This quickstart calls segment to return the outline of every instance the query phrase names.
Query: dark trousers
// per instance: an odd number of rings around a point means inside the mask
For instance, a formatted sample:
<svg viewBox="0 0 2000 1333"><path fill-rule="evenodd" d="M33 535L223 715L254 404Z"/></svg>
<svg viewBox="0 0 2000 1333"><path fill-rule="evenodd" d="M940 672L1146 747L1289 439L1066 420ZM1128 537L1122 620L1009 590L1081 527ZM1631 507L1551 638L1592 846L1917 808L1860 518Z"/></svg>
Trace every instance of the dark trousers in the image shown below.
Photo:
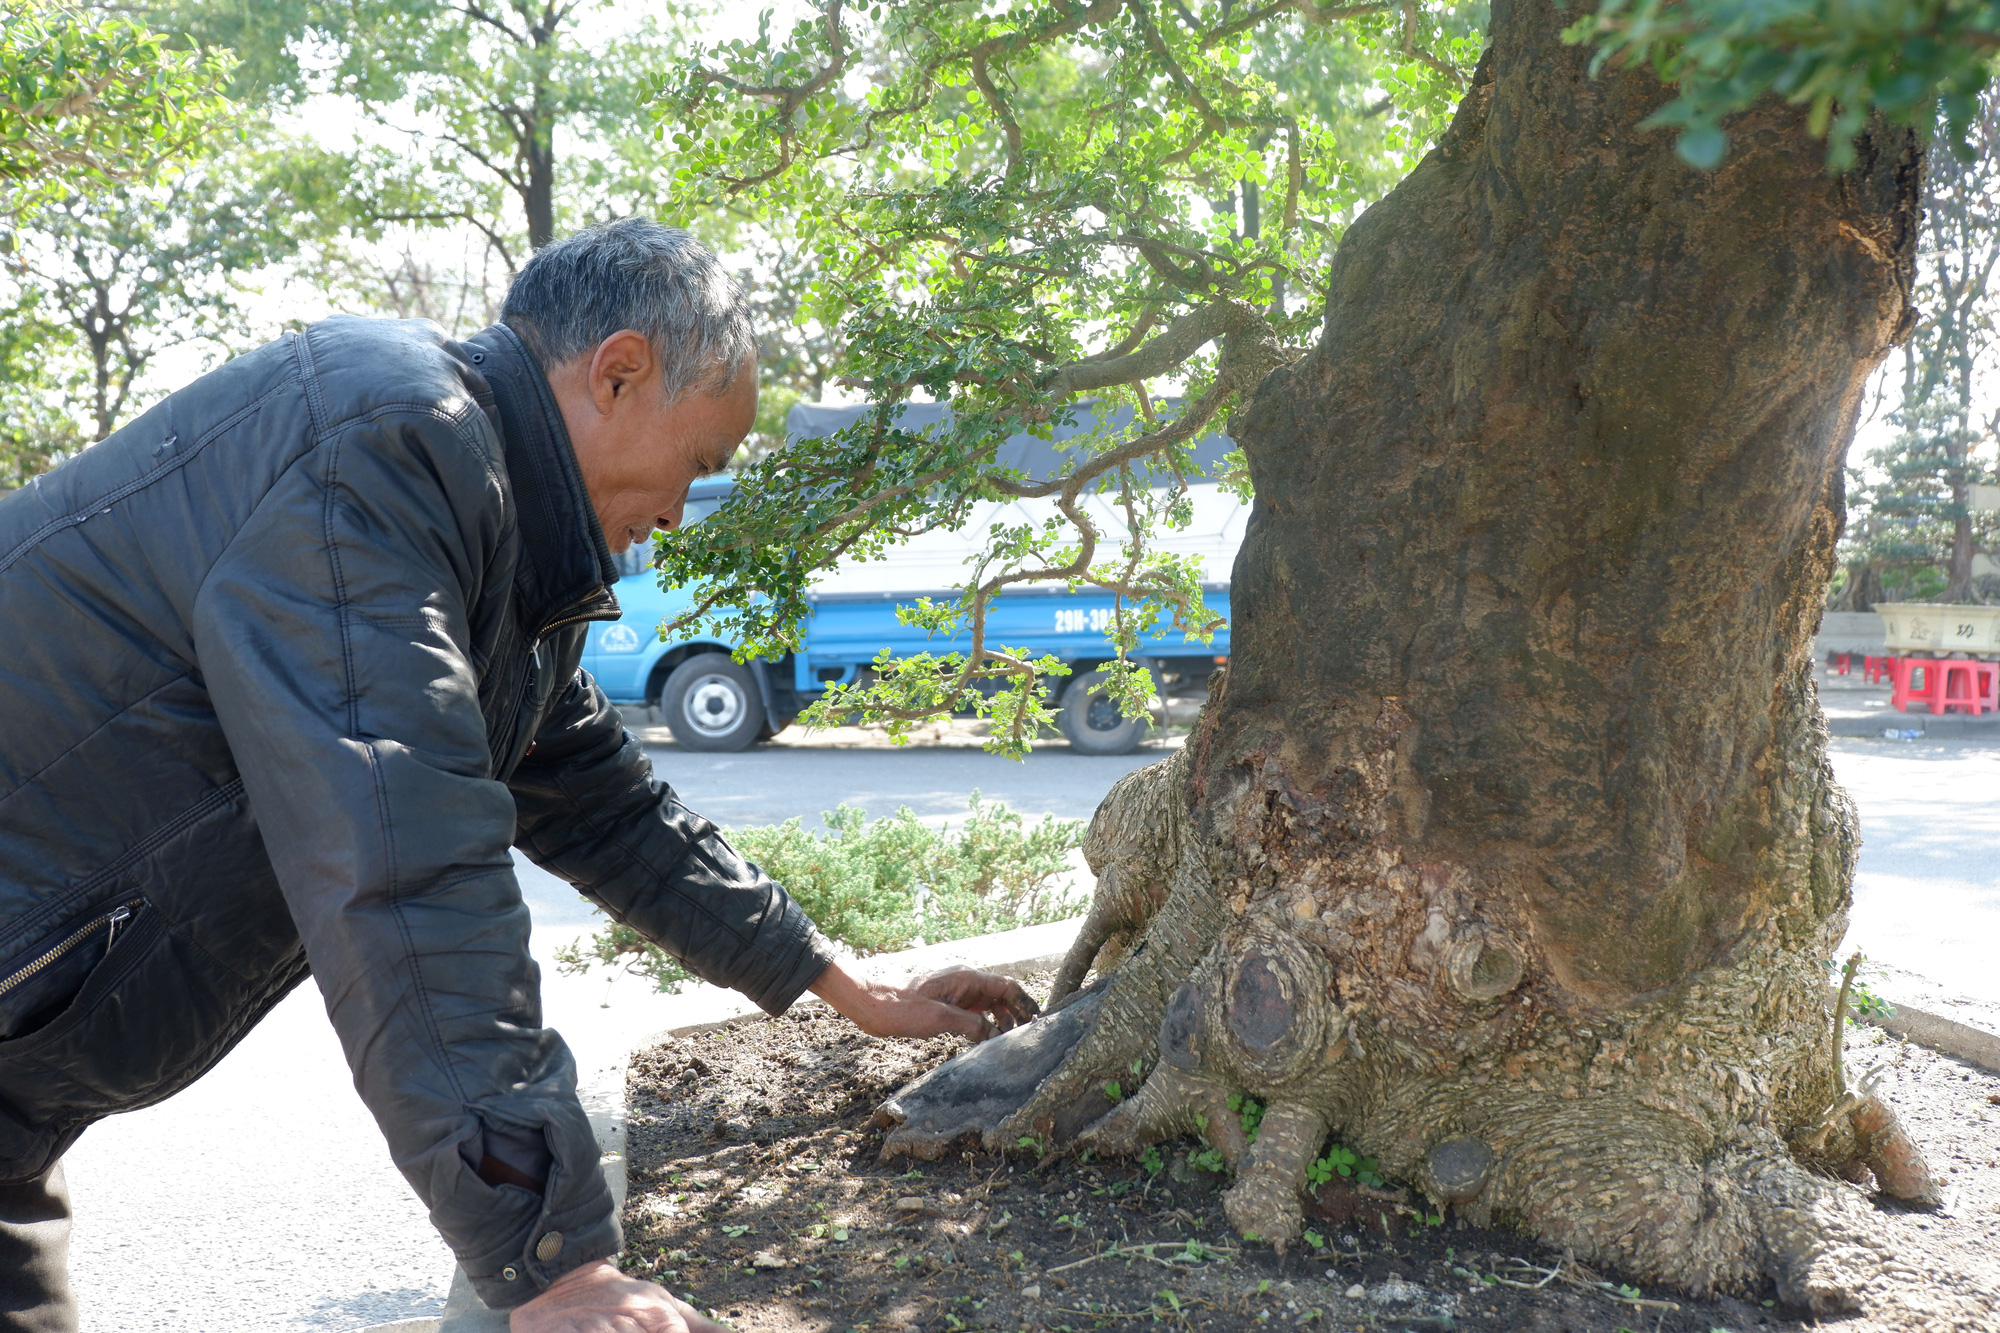
<svg viewBox="0 0 2000 1333"><path fill-rule="evenodd" d="M79 1316L67 1273L71 1221L70 1198L59 1161L39 1177L16 1183L0 1183L0 1333L77 1333Z"/></svg>

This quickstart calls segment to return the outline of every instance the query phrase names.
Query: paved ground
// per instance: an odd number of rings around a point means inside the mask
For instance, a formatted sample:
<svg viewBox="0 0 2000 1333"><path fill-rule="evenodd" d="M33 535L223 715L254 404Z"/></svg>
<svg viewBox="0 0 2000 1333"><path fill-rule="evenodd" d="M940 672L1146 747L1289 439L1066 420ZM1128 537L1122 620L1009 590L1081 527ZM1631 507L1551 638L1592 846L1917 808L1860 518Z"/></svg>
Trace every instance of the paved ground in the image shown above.
<svg viewBox="0 0 2000 1333"><path fill-rule="evenodd" d="M164 1105L99 1124L73 1150L68 1164L79 1211L73 1272L85 1308L84 1333L330 1333L440 1310L451 1264L355 1096L311 985L292 997L203 1083ZM1961 993L2000 1004L2000 971L1989 964L2000 933L2000 743L1840 739L1834 743L1835 767L1861 807L1865 839L1850 940L1886 962L1938 977ZM1156 748L1120 759L1083 757L1052 746L1020 765L960 744L898 750L851 746L838 735L815 746L777 745L738 755L698 755L656 746L655 763L696 808L729 825L816 816L842 799L882 816L905 804L930 821L961 816L972 788L1028 813L1085 818L1119 775L1166 753ZM657 1001L636 983L562 979L547 970L548 1019L568 1036L586 1075L612 1066L635 1039L659 1028ZM589 925L588 908L564 885L529 869L522 881L538 921L534 949L541 959Z"/></svg>
<svg viewBox="0 0 2000 1333"><path fill-rule="evenodd" d="M1831 743L1835 771L1860 810L1863 841L1847 944L1890 966L1935 980L1949 993L2000 1006L2000 852L2000 742L1898 741L1838 738Z"/></svg>

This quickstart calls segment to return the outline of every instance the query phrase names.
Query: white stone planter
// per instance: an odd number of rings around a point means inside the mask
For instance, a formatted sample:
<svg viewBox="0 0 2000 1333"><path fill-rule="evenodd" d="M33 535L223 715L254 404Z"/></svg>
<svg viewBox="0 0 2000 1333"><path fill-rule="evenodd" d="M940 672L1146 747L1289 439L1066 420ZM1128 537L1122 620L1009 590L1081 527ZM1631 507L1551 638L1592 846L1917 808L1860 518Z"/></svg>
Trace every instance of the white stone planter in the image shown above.
<svg viewBox="0 0 2000 1333"><path fill-rule="evenodd" d="M1886 648L1893 654L1947 654L1957 652L1980 656L2000 655L2000 606L1982 607L1978 606L1880 603L1874 608L1884 624Z"/></svg>

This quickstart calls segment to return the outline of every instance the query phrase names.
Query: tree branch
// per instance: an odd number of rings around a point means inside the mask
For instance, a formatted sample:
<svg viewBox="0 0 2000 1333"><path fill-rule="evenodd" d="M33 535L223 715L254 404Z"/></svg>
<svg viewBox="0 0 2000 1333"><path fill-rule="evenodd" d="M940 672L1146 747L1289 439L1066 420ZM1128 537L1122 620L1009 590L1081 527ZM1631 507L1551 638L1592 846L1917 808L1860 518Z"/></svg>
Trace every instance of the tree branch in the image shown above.
<svg viewBox="0 0 2000 1333"><path fill-rule="evenodd" d="M1386 3L1369 3L1349 5L1319 5L1310 0L1278 0L1278 3L1251 10L1242 17L1227 22L1210 31L1203 39L1204 47L1212 46L1260 25L1286 11L1297 11L1310 25L1321 26L1343 19L1392 12L1393 5Z"/></svg>
<svg viewBox="0 0 2000 1333"><path fill-rule="evenodd" d="M1401 0L1404 19L1404 36L1403 51L1450 81L1454 87L1463 87L1464 82L1458 71L1448 63L1438 58L1416 40L1419 11L1418 0Z"/></svg>
<svg viewBox="0 0 2000 1333"><path fill-rule="evenodd" d="M1249 304L1235 298L1220 298L1174 321L1141 349L1100 360L1075 363L1058 371L1044 383L1044 390L1054 396L1062 397L1160 376L1173 370L1206 343L1227 334L1261 329L1268 335L1270 326Z"/></svg>
<svg viewBox="0 0 2000 1333"><path fill-rule="evenodd" d="M1157 322L1158 313L1156 308L1148 307L1125 338L1113 346L1102 351L1080 359L1080 363L1087 364L1106 361L1127 355L1139 346L1141 341Z"/></svg>
<svg viewBox="0 0 2000 1333"><path fill-rule="evenodd" d="M974 83L1000 123L1005 137L1008 165L1006 174L1009 179L1017 178L1024 166L1021 131L1008 103L997 90L988 72L986 51L976 50L970 60L970 70Z"/></svg>
<svg viewBox="0 0 2000 1333"><path fill-rule="evenodd" d="M696 70L696 77L746 96L775 100L779 103L778 116L787 122L799 106L825 88L845 71L850 57L840 19L845 0L831 0L826 13L826 26L829 61L812 78L799 85L750 85L712 71Z"/></svg>

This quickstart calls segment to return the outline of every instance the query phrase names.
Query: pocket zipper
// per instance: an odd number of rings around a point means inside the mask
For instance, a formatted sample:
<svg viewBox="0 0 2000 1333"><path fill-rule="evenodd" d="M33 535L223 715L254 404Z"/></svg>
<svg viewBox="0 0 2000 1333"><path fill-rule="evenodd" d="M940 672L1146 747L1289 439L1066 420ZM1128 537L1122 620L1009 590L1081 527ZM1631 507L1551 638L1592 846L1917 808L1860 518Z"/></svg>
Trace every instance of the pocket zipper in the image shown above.
<svg viewBox="0 0 2000 1333"><path fill-rule="evenodd" d="M105 947L108 954L122 925L131 919L137 908L143 905L144 899L135 899L119 905L109 913L85 923L31 961L0 981L0 996L37 974L89 939L100 928L108 930Z"/></svg>

